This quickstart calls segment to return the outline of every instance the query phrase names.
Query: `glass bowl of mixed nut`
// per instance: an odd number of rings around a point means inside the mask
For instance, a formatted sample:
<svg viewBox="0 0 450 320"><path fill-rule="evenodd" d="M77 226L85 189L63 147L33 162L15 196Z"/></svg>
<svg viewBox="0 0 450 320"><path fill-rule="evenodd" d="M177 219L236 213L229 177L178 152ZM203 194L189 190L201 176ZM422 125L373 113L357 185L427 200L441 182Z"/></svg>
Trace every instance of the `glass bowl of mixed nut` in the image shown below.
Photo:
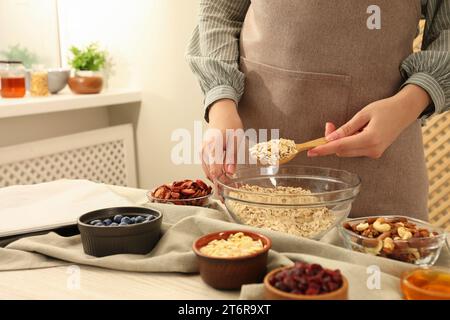
<svg viewBox="0 0 450 320"><path fill-rule="evenodd" d="M210 200L214 194L211 186L207 185L204 181L198 179L196 180L190 180L176 181L172 183L163 185L156 188L148 193L148 198L151 203L170 204L184 206L189 206L208 207L210 204Z"/></svg>
<svg viewBox="0 0 450 320"><path fill-rule="evenodd" d="M425 222L412 218L401 216L386 216L384 217L368 217L348 220L340 225L339 230L345 245L348 249L396 260L421 266L431 266L435 264L438 259L446 239L446 234L441 230L432 226Z"/></svg>
<svg viewBox="0 0 450 320"><path fill-rule="evenodd" d="M251 167L239 170L233 175L224 175L218 179L218 187L219 193L232 218L238 223L285 233L295 236L315 239L319 239L347 217L351 210L352 203L360 191L360 179L357 175L344 171L331 169L299 166L292 166L270 167Z"/></svg>

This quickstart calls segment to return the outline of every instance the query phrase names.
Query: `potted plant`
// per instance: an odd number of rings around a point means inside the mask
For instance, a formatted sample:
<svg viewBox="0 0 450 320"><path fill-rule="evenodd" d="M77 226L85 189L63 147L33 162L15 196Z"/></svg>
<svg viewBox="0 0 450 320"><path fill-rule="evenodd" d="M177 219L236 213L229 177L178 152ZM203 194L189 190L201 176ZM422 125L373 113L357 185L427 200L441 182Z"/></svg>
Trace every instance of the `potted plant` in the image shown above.
<svg viewBox="0 0 450 320"><path fill-rule="evenodd" d="M82 49L72 46L70 49L71 56L69 60L69 64L75 71L74 76L70 77L69 81L68 81L70 89L77 94L95 94L100 93L103 87L103 74L102 72L107 62L107 52L100 50L97 44L93 43Z"/></svg>

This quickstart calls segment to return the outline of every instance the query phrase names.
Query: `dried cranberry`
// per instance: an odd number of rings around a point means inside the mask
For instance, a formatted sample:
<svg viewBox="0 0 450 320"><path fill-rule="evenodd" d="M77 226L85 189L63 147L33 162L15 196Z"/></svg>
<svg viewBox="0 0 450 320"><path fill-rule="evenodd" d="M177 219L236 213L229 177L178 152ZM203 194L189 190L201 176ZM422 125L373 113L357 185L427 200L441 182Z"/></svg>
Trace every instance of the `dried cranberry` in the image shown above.
<svg viewBox="0 0 450 320"><path fill-rule="evenodd" d="M338 270L328 270L317 264L309 265L298 261L293 268L284 270L275 275L270 281L273 286L280 290L297 294L316 295L332 292L338 290L343 284L342 273Z"/></svg>
<svg viewBox="0 0 450 320"><path fill-rule="evenodd" d="M305 293L307 295L318 295L320 292L320 286L314 283L311 283Z"/></svg>
<svg viewBox="0 0 450 320"><path fill-rule="evenodd" d="M323 271L323 270L322 266L321 266L317 264L312 264L310 268L311 268L312 273L316 275L317 274L322 271Z"/></svg>
<svg viewBox="0 0 450 320"><path fill-rule="evenodd" d="M282 282L278 282L275 284L275 288L276 288L282 291L289 292L289 288L285 286Z"/></svg>

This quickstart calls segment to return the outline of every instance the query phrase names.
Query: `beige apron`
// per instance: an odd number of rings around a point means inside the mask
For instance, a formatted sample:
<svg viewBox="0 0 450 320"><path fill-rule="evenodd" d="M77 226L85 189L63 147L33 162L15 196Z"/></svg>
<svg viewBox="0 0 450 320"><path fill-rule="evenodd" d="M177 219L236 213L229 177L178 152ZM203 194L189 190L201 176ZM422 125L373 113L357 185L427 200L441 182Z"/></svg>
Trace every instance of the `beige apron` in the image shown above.
<svg viewBox="0 0 450 320"><path fill-rule="evenodd" d="M393 95L399 91L402 81L399 69L402 61L412 53L412 44L415 37L420 16L420 0L341 0L337 1L321 0L253 0L248 12L241 35L241 69L246 75L246 90L239 108L246 129L280 129L280 136L302 142L323 136L326 121L330 121L339 126L351 119L357 112L370 103ZM347 170L359 174L362 179L362 190L352 210L352 216L398 214L411 216L427 220L427 203L428 185L420 123L417 121L407 129L379 160L364 158L341 159L334 157L308 159L305 154L296 160L296 164L328 167ZM369 29L367 21L369 17L368 8L374 4L381 9L381 29Z"/></svg>

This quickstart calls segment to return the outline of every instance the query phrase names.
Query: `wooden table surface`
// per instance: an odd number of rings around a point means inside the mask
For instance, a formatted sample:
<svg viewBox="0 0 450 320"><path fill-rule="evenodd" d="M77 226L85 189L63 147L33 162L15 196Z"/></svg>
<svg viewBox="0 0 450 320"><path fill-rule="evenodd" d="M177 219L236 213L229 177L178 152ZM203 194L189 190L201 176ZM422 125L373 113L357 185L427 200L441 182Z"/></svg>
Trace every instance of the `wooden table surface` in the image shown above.
<svg viewBox="0 0 450 320"><path fill-rule="evenodd" d="M210 300L214 299L223 300L239 299L239 292L226 292L214 290L202 282L199 276L193 275L136 273L124 272L82 266L77 269L69 267L61 267L45 269L21 271L0 272L0 299L36 299L63 300L72 299L76 300L83 299L109 299L116 300L120 299L153 300Z"/></svg>

